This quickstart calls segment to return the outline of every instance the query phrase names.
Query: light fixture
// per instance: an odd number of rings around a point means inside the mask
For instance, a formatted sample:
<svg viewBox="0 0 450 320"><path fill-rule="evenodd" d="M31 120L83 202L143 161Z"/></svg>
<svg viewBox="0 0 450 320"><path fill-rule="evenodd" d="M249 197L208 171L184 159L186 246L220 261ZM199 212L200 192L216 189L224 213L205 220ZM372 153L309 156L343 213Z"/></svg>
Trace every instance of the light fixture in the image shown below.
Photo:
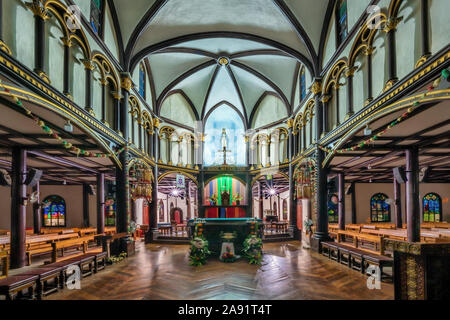
<svg viewBox="0 0 450 320"><path fill-rule="evenodd" d="M171 193L174 197L175 195L175 197L179 195L179 191L177 189L173 189Z"/></svg>
<svg viewBox="0 0 450 320"><path fill-rule="evenodd" d="M366 125L366 126L364 130L364 135L367 136L368 136L372 134L372 129L368 126L370 125Z"/></svg>
<svg viewBox="0 0 450 320"><path fill-rule="evenodd" d="M276 194L276 190L274 189L270 189L269 192L270 195L275 195Z"/></svg>
<svg viewBox="0 0 450 320"><path fill-rule="evenodd" d="M73 131L73 127L71 123L70 124L70 120L68 120L66 124L64 126L64 130L67 132L72 133Z"/></svg>
<svg viewBox="0 0 450 320"><path fill-rule="evenodd" d="M67 184L66 180L63 180L62 184L65 185Z"/></svg>

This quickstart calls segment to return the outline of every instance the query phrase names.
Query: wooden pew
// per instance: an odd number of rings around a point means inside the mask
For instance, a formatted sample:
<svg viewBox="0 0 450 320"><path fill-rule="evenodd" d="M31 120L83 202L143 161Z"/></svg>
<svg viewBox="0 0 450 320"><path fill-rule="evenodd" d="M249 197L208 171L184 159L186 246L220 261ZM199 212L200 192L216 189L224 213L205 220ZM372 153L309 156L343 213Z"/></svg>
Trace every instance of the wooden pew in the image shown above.
<svg viewBox="0 0 450 320"><path fill-rule="evenodd" d="M0 251L0 262L1 270L0 279L6 278L8 276L9 264L9 257L8 252L4 251Z"/></svg>
<svg viewBox="0 0 450 320"><path fill-rule="evenodd" d="M345 226L345 229L350 231L359 232L360 232L361 229L361 225L355 224L349 224Z"/></svg>
<svg viewBox="0 0 450 320"><path fill-rule="evenodd" d="M46 254L50 254L53 250L52 243L66 240L71 239L78 238L78 233L70 233L68 234L54 235L56 234L34 236L32 237L27 237L26 245L27 247L26 252L28 260L28 265L31 265L31 260L32 256L42 255Z"/></svg>
<svg viewBox="0 0 450 320"><path fill-rule="evenodd" d="M337 243L345 243L359 249L367 251L375 254L384 255L384 248L383 239L381 236L375 235L356 233L357 232L339 230L337 236ZM366 243L372 244L372 248L367 248L363 245L368 244ZM347 237L352 239L351 244L345 241Z"/></svg>
<svg viewBox="0 0 450 320"><path fill-rule="evenodd" d="M116 227L105 227L104 229L104 233L107 235L112 235L116 233Z"/></svg>
<svg viewBox="0 0 450 320"><path fill-rule="evenodd" d="M79 238L60 241L54 242L52 244L52 257L51 262L54 263L63 260L58 257L58 251L61 250L62 256L63 258L64 256L64 250L68 248L78 247L82 247L83 253L86 254L88 249L88 244L89 242L94 240L94 236L90 235L92 236L87 236Z"/></svg>
<svg viewBox="0 0 450 320"><path fill-rule="evenodd" d="M8 230L1 230L0 228L0 236L7 235L11 234L10 233L10 231Z"/></svg>
<svg viewBox="0 0 450 320"><path fill-rule="evenodd" d="M83 228L78 231L78 232L81 238L82 237L83 237L87 235L95 235L97 233L97 229L95 228Z"/></svg>

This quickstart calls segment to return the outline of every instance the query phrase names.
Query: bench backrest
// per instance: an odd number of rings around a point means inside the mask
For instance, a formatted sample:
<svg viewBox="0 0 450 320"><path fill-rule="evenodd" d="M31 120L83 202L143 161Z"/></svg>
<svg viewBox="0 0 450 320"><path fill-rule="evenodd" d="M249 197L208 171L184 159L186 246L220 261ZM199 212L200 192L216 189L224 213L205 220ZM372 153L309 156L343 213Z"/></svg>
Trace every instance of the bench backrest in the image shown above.
<svg viewBox="0 0 450 320"><path fill-rule="evenodd" d="M94 236L87 236L83 237L74 239L60 241L52 243L53 249L58 249L70 247L76 245L80 245L94 240Z"/></svg>

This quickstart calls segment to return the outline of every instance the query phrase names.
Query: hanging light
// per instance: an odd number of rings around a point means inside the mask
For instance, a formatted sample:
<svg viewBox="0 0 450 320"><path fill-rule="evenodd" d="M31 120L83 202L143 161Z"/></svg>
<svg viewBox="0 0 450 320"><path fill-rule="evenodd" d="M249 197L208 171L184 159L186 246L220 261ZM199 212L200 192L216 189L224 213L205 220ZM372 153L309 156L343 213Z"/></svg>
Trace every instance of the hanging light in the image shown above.
<svg viewBox="0 0 450 320"><path fill-rule="evenodd" d="M269 190L269 194L273 196L274 195L276 194L276 190L272 188L272 189Z"/></svg>
<svg viewBox="0 0 450 320"><path fill-rule="evenodd" d="M70 120L68 120L66 124L64 126L64 130L67 132L72 133L73 131L73 127L71 123L70 124Z"/></svg>
<svg viewBox="0 0 450 320"><path fill-rule="evenodd" d="M372 130L369 126L368 124L367 124L364 130L364 135L367 136L371 135L372 134Z"/></svg>

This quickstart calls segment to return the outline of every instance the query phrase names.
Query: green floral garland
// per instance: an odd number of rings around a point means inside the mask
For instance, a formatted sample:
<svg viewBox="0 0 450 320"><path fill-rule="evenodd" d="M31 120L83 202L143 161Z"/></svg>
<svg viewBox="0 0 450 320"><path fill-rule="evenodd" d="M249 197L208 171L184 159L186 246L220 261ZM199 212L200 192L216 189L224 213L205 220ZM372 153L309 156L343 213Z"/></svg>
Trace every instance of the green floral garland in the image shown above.
<svg viewBox="0 0 450 320"><path fill-rule="evenodd" d="M243 249L243 255L248 259L250 264L260 265L262 261L262 250L263 244L262 239L258 235L259 224L255 221L252 221L250 226L251 230L250 235L244 240Z"/></svg>
<svg viewBox="0 0 450 320"><path fill-rule="evenodd" d="M189 258L190 260L190 265L195 266L200 266L206 264L207 259L211 253L208 247L208 242L203 235L203 223L197 223L195 226L194 237L192 242L191 240L191 246Z"/></svg>

